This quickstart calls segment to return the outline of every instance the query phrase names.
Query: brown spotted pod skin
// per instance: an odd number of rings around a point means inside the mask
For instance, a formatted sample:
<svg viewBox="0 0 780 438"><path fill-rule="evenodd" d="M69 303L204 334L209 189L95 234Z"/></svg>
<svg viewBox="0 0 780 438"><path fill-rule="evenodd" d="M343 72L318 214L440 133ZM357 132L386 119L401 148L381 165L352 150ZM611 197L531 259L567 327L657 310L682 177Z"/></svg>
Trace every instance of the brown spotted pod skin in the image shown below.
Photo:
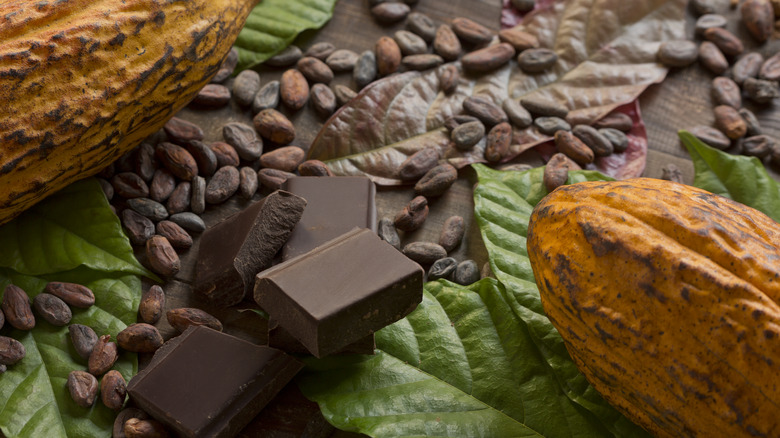
<svg viewBox="0 0 780 438"><path fill-rule="evenodd" d="M560 333L573 360L596 390L629 418L658 437L775 436L780 428L780 262L780 225L762 213L725 198L692 187L668 181L643 178L616 182L588 182L559 187L539 203L530 218L527 248L545 312Z"/></svg>

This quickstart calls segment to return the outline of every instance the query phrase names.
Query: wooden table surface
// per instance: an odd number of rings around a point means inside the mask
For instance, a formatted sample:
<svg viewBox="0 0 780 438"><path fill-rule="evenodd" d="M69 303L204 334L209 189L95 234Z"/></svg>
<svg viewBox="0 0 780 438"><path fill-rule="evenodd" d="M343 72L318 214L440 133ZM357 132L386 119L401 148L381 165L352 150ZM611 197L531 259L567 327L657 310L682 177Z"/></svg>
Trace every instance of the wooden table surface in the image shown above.
<svg viewBox="0 0 780 438"><path fill-rule="evenodd" d="M649 146L645 176L660 177L662 167L670 162L682 168L686 183L693 180L693 167L687 153L677 138L677 130L713 122L710 85L713 75L696 65L689 68L671 71L664 83L650 87L642 96L640 102L648 134ZM320 416L316 405L304 399L295 385L291 384L247 429L242 436L292 437L301 436L348 436L354 435L333 430ZM432 202L430 215L422 229L402 236L403 243L421 240L437 241L442 224L447 217L458 214L466 218L467 234L462 245L451 255L459 260L474 259L481 267L488 259L473 217L473 204L471 188L474 182L473 171L467 168L460 171L460 178L444 197ZM332 20L320 30L305 33L296 40L296 44L305 49L315 42L329 41L339 48L347 48L359 52L371 48L379 37L404 28L404 24L380 26L369 16L367 0L339 0ZM229 309L215 309L191 292L189 284L193 276L193 268L199 249L196 238L195 246L182 256L183 269L174 279L164 286L167 296L166 308L199 307L209 311L222 320L226 332L259 343L265 343L266 322L253 313L239 310L253 307L252 303ZM428 15L438 22L448 22L457 15L467 17L498 31L501 0L420 0L412 9ZM183 109L179 116L198 123L206 133L206 141L222 140L220 127L228 121L240 121L251 124L251 111L238 109L234 104L228 108L207 111ZM296 125L297 139L292 143L307 149L324 121L307 108L296 114L287 113ZM379 190L377 198L379 217L392 216L414 196L410 189ZM247 201L233 199L218 207L210 206L204 216L206 223L210 226L247 205ZM756 111L767 134L780 138L780 121L772 108ZM260 68L262 84L278 78L284 70ZM350 74L339 74L333 82L355 87ZM157 324L166 338L175 334L165 320ZM749 41L742 27L732 20L730 28ZM779 49L775 41L761 50L765 55ZM689 12L688 34L693 35L693 16ZM541 164L540 160L529 158L532 163ZM255 201L268 191L255 196ZM732 18L736 13L726 10Z"/></svg>

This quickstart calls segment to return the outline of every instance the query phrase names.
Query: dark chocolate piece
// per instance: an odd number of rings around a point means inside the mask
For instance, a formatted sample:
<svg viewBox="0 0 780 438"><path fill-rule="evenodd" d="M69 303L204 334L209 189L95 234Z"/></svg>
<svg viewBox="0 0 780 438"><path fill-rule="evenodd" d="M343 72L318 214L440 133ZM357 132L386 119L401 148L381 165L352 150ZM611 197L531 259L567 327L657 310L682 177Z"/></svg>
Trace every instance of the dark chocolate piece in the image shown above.
<svg viewBox="0 0 780 438"><path fill-rule="evenodd" d="M128 386L128 394L137 406L184 437L233 437L254 418L265 406L303 367L302 363L281 351L263 346L259 346L235 337L201 326L195 326L169 341L157 351L149 365L142 371L132 378Z"/></svg>
<svg viewBox="0 0 780 438"><path fill-rule="evenodd" d="M423 279L422 268L382 240L371 230L357 228L330 241L307 253L282 263L258 274L254 294L256 302L316 357L324 357L402 318L413 310L422 299Z"/></svg>
<svg viewBox="0 0 780 438"><path fill-rule="evenodd" d="M293 228L301 218L306 202L303 198L284 191L276 191L238 213L227 218L204 232L200 240L198 258L193 288L198 293L205 295L217 306L228 306L237 304L252 290L255 275L271 265L274 256L285 243Z"/></svg>
<svg viewBox="0 0 780 438"><path fill-rule="evenodd" d="M307 206L300 221L296 226L282 250L282 260L288 260L304 253L357 227L372 229L375 233L377 228L375 197L376 190L373 182L366 177L299 177L287 179L281 188L307 200Z"/></svg>
<svg viewBox="0 0 780 438"><path fill-rule="evenodd" d="M272 317L268 322L268 347L276 348L291 354L310 354L307 349L275 320ZM376 345L373 333L364 337L353 343L346 346L335 354L358 354L373 355Z"/></svg>

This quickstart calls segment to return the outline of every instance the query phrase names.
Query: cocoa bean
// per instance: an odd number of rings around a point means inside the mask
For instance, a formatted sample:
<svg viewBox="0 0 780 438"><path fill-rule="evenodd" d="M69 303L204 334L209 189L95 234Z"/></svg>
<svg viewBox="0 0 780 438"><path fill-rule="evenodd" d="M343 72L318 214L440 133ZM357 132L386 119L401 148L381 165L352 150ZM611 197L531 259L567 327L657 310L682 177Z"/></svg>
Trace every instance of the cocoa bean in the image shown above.
<svg viewBox="0 0 780 438"><path fill-rule="evenodd" d="M717 149L722 150L728 149L731 145L730 139L718 129L708 126L700 125L689 130L690 133L706 144Z"/></svg>
<svg viewBox="0 0 780 438"><path fill-rule="evenodd" d="M556 117L564 119L568 116L569 111L567 107L554 100L542 97L529 96L521 99L520 102L524 108L528 110L532 114L537 117Z"/></svg>
<svg viewBox="0 0 780 438"><path fill-rule="evenodd" d="M558 130L554 135L556 146L559 151L570 158L581 166L585 165L594 161L594 152L579 139L570 132L563 130Z"/></svg>
<svg viewBox="0 0 780 438"><path fill-rule="evenodd" d="M719 105L714 108L715 126L729 138L733 140L743 137L747 131L747 125L735 108L727 105Z"/></svg>
<svg viewBox="0 0 780 438"><path fill-rule="evenodd" d="M340 107L344 105L356 97L357 93L348 87L344 85L336 84L333 89L337 102Z"/></svg>
<svg viewBox="0 0 780 438"><path fill-rule="evenodd" d="M258 180L261 185L271 190L276 190L280 189L285 181L291 177L295 177L294 173L268 168L263 168L258 171Z"/></svg>
<svg viewBox="0 0 780 438"><path fill-rule="evenodd" d="M149 187L149 192L148 196L153 200L157 202L163 202L169 198L176 186L176 181L174 176L166 169L157 169L152 179L152 181ZM214 164L216 168L216 159L214 156Z"/></svg>
<svg viewBox="0 0 780 438"><path fill-rule="evenodd" d="M174 329L180 333L184 332L189 326L205 326L221 332L223 327L221 322L215 317L200 309L194 308L177 308L169 310L165 315L169 323Z"/></svg>
<svg viewBox="0 0 780 438"><path fill-rule="evenodd" d="M595 156L606 156L611 155L614 151L614 147L610 140L603 135L596 129L588 125L577 125L572 130L572 134L578 138L593 151Z"/></svg>
<svg viewBox="0 0 780 438"><path fill-rule="evenodd" d="M519 67L523 72L532 74L541 73L551 68L558 61L558 55L553 51L549 49L539 48L525 50L518 55L517 60Z"/></svg>
<svg viewBox="0 0 780 438"><path fill-rule="evenodd" d="M459 114L448 118L445 122L445 126L448 131L452 132L456 128L461 125L472 122L479 122L479 119L473 116L463 114Z"/></svg>
<svg viewBox="0 0 780 438"><path fill-rule="evenodd" d="M438 73L438 77L440 85L440 89L446 94L452 94L456 90L458 85L460 81L460 73L457 67L453 64L447 64L440 69Z"/></svg>
<svg viewBox="0 0 780 438"><path fill-rule="evenodd" d="M503 122L493 127L487 134L487 142L484 154L487 161L492 163L496 163L500 161L508 154L510 145L512 138L512 126L507 122Z"/></svg>
<svg viewBox="0 0 780 438"><path fill-rule="evenodd" d="M168 142L164 142L157 145L156 154L159 162L164 166L175 176L182 180L189 181L198 174L198 168L197 163L190 153L185 149L180 146Z"/></svg>
<svg viewBox="0 0 780 438"><path fill-rule="evenodd" d="M128 199L140 197L145 197L149 196L149 189L145 181L141 177L134 173L130 172L122 172L113 176L111 180L111 184L115 192L124 198Z"/></svg>
<svg viewBox="0 0 780 438"><path fill-rule="evenodd" d="M389 75L397 71L401 61L401 52L397 43L391 38L387 36L382 36L377 41L375 45L375 52L377 68L377 73L380 77Z"/></svg>
<svg viewBox="0 0 780 438"><path fill-rule="evenodd" d="M336 101L336 97L332 89L326 85L321 83L317 83L312 86L310 95L312 106L319 115L323 117L328 117L335 111L337 103Z"/></svg>
<svg viewBox="0 0 780 438"><path fill-rule="evenodd" d="M508 121L508 119L504 111L489 98L478 95L466 98L463 103L463 107L466 112L482 121L487 128L492 127L500 123Z"/></svg>
<svg viewBox="0 0 780 438"><path fill-rule="evenodd" d="M110 202L113 197L114 193L114 189L110 182L103 178L98 177L95 179L97 179L106 198Z"/></svg>
<svg viewBox="0 0 780 438"><path fill-rule="evenodd" d="M260 158L260 165L263 167L275 169L287 172L292 172L296 170L299 164L303 163L305 156L305 151L301 148L297 146L285 146L263 154Z"/></svg>
<svg viewBox="0 0 780 438"><path fill-rule="evenodd" d="M543 174L543 182L548 192L551 192L560 186L564 185L568 179L568 172L571 170L579 170L580 166L562 153L555 153L546 164Z"/></svg>
<svg viewBox="0 0 780 438"><path fill-rule="evenodd" d="M217 162L217 169L227 166L237 167L239 165L240 161L237 151L230 144L223 142L217 141L210 144L209 147L215 155Z"/></svg>
<svg viewBox="0 0 780 438"><path fill-rule="evenodd" d="M684 183L683 178L682 171L675 165L670 163L663 166L661 179L665 180L680 183Z"/></svg>
<svg viewBox="0 0 780 438"><path fill-rule="evenodd" d="M766 59L762 64L759 70L758 77L765 80L776 81L780 80L780 51L774 55Z"/></svg>
<svg viewBox="0 0 780 438"><path fill-rule="evenodd" d="M191 183L191 198L190 207L193 213L198 214L202 214L205 210L205 202L206 180L202 177L198 176L193 179Z"/></svg>
<svg viewBox="0 0 780 438"><path fill-rule="evenodd" d="M633 120L627 114L621 113L611 113L593 123L593 126L598 129L607 128L615 129L623 132L627 132L631 130L633 126Z"/></svg>
<svg viewBox="0 0 780 438"><path fill-rule="evenodd" d="M173 117L165 123L164 128L163 128L169 139L173 142L185 144L193 140L203 140L204 136L203 130L195 124L184 119Z"/></svg>
<svg viewBox="0 0 780 438"><path fill-rule="evenodd" d="M253 161L259 158L263 151L263 142L258 136L254 128L246 124L238 122L231 122L223 125L222 133L224 140L234 148L241 159L248 161Z"/></svg>
<svg viewBox="0 0 780 438"><path fill-rule="evenodd" d="M456 268L457 268L458 263L453 257L445 257L437 260L432 264L427 274L427 281L432 281L440 279L444 279L451 280Z"/></svg>
<svg viewBox="0 0 780 438"><path fill-rule="evenodd" d="M26 354L26 350L23 344L15 339L4 336L0 336L0 365L7 366L13 365L23 359Z"/></svg>
<svg viewBox="0 0 780 438"><path fill-rule="evenodd" d="M151 181L157 167L157 164L155 156L155 148L150 143L142 142L138 149L137 153L135 156L136 161L135 164L135 173L147 182Z"/></svg>
<svg viewBox="0 0 780 438"><path fill-rule="evenodd" d="M66 303L61 299L49 293L39 293L33 300L33 306L39 315L45 320L51 324L58 327L67 325L70 321L72 317L72 312Z"/></svg>
<svg viewBox="0 0 780 438"><path fill-rule="evenodd" d="M294 111L300 110L307 103L309 96L309 86L307 81L303 74L297 70L293 69L289 69L283 73L280 82L280 99L287 107Z"/></svg>
<svg viewBox="0 0 780 438"><path fill-rule="evenodd" d="M259 185L257 173L252 167L245 166L238 170L240 176L239 183L239 187L238 191L241 197L247 199L251 199L257 191Z"/></svg>
<svg viewBox="0 0 780 438"><path fill-rule="evenodd" d="M569 123L565 120L557 117L539 117L534 120L534 126L543 134L552 136L559 131L570 131L571 127Z"/></svg>
<svg viewBox="0 0 780 438"><path fill-rule="evenodd" d="M484 73L492 71L506 64L515 54L515 50L509 43L499 43L466 54L461 58L461 62L464 69L471 72Z"/></svg>
<svg viewBox="0 0 780 438"><path fill-rule="evenodd" d="M148 198L135 198L128 200L127 204L131 209L155 222L165 219L169 216L168 212L165 207L161 204Z"/></svg>
<svg viewBox="0 0 780 438"><path fill-rule="evenodd" d="M780 95L780 91L778 88L778 83L772 80L768 80L751 78L747 78L743 83L743 87L749 99L758 104L769 104Z"/></svg>
<svg viewBox="0 0 780 438"><path fill-rule="evenodd" d="M159 235L155 235L146 242L146 256L152 270L157 273L165 277L172 277L180 270L181 264L180 260L177 254L166 238Z"/></svg>
<svg viewBox="0 0 780 438"><path fill-rule="evenodd" d="M718 0L692 0L690 2L694 12L699 15L710 14L716 13L720 5Z"/></svg>
<svg viewBox="0 0 780 438"><path fill-rule="evenodd" d="M386 242L395 248L400 250L401 241L392 219L387 217L383 217L378 224L377 232L379 237Z"/></svg>
<svg viewBox="0 0 780 438"><path fill-rule="evenodd" d="M764 60L763 56L757 52L751 52L740 58L734 65L732 69L732 78L736 83L741 85L747 78L751 77L756 78L759 73Z"/></svg>
<svg viewBox="0 0 780 438"><path fill-rule="evenodd" d="M260 112L254 117L253 121L255 128L261 136L277 144L284 145L288 144L294 140L295 136L295 129L292 122L280 112L274 109L265 109Z"/></svg>
<svg viewBox="0 0 780 438"><path fill-rule="evenodd" d="M361 89L376 79L377 73L377 65L376 56L372 50L366 50L360 54L354 67L353 72L353 78L358 87Z"/></svg>
<svg viewBox="0 0 780 438"><path fill-rule="evenodd" d="M432 42L435 37L437 28L433 20L428 16L422 13L417 12L413 12L409 14L406 24L409 30L419 36L428 43Z"/></svg>
<svg viewBox="0 0 780 438"><path fill-rule="evenodd" d="M279 94L280 92L280 81L274 80L264 85L255 96L252 105L252 111L254 115L265 109L275 109L278 105L280 98Z"/></svg>
<svg viewBox="0 0 780 438"><path fill-rule="evenodd" d="M185 212L179 213L170 216L169 220L175 223L183 228L189 232L198 233L202 232L206 229L205 224L201 218L197 215L191 212Z"/></svg>
<svg viewBox="0 0 780 438"><path fill-rule="evenodd" d="M434 167L424 174L414 186L415 194L427 197L437 197L443 195L454 183L457 179L457 170L451 165L447 163L443 163Z"/></svg>
<svg viewBox="0 0 780 438"><path fill-rule="evenodd" d="M524 108L518 101L510 98L508 98L503 101L502 107L512 125L520 129L524 129L530 126L533 122L533 118L529 111Z"/></svg>
<svg viewBox="0 0 780 438"><path fill-rule="evenodd" d="M434 52L446 60L451 61L457 59L461 52L462 48L461 44L459 40L452 29L449 25L443 24L438 27L433 42L433 48Z"/></svg>
<svg viewBox="0 0 780 438"><path fill-rule="evenodd" d="M121 222L124 227L125 231L133 245L143 245L150 238L154 235L154 223L149 218L145 217L130 209L126 209L121 214L122 218Z"/></svg>
<svg viewBox="0 0 780 438"><path fill-rule="evenodd" d="M223 82L231 76L237 65L238 61L238 51L234 46L228 53L222 63L219 69L215 75L212 79L212 82L219 83Z"/></svg>
<svg viewBox="0 0 780 438"><path fill-rule="evenodd" d="M231 96L230 90L225 86L221 84L209 83L199 90L196 96L192 99L191 104L196 107L215 109L224 107L230 102Z"/></svg>
<svg viewBox="0 0 780 438"><path fill-rule="evenodd" d="M79 324L71 324L68 328L71 342L77 354L85 360L89 358L94 348L98 341L98 337L92 328Z"/></svg>
<svg viewBox="0 0 780 438"><path fill-rule="evenodd" d="M155 420L151 419L142 420L137 418L129 418L124 424L123 430L126 437L129 438L168 438L170 435L163 424Z"/></svg>
<svg viewBox="0 0 780 438"><path fill-rule="evenodd" d="M110 335L100 336L91 353L88 360L88 369L90 374L97 377L102 375L112 367L118 358L117 344L110 341Z"/></svg>
<svg viewBox="0 0 780 438"><path fill-rule="evenodd" d="M476 262L472 260L465 260L458 264L452 277L454 282L461 285L469 285L479 280L480 278L480 270Z"/></svg>
<svg viewBox="0 0 780 438"><path fill-rule="evenodd" d="M699 62L706 68L717 75L723 74L728 69L729 63L720 49L713 43L709 41L703 41L699 47Z"/></svg>
<svg viewBox="0 0 780 438"><path fill-rule="evenodd" d="M161 335L155 326L145 323L136 323L130 325L118 333L117 340L118 346L127 351L141 353L152 353L158 349L164 342Z"/></svg>
<svg viewBox="0 0 780 438"><path fill-rule="evenodd" d="M127 392L126 381L119 371L114 370L110 370L103 376L100 387L101 400L106 407L116 411L120 410L124 404Z"/></svg>
<svg viewBox="0 0 780 438"><path fill-rule="evenodd" d="M420 71L431 69L440 66L444 61L439 55L433 54L421 54L417 55L412 55L406 56L401 59L401 63L407 70Z"/></svg>
<svg viewBox="0 0 780 438"><path fill-rule="evenodd" d="M494 33L489 29L482 25L470 19L463 17L456 17L451 22L452 30L464 43L475 45L484 45L490 43L494 37Z"/></svg>
<svg viewBox="0 0 780 438"><path fill-rule="evenodd" d="M10 284L5 287L2 304L0 306L4 314L6 321L13 327L20 330L30 330L35 327L35 319L31 309L29 297L26 292L19 287L12 284Z"/></svg>
<svg viewBox="0 0 780 438"><path fill-rule="evenodd" d="M166 205L166 209L170 215L186 211L189 209L191 196L191 183L186 181L185 181L178 184L176 188L168 199Z"/></svg>
<svg viewBox="0 0 780 438"><path fill-rule="evenodd" d="M155 324L161 318L165 305L165 295L163 289L158 285L152 285L147 291L143 293L139 306L139 316L142 322L149 324Z"/></svg>
<svg viewBox="0 0 780 438"><path fill-rule="evenodd" d="M739 114L745 121L747 128L746 136L754 136L763 134L760 124L759 120L753 112L746 108L739 108Z"/></svg>
<svg viewBox="0 0 780 438"><path fill-rule="evenodd" d="M398 177L403 180L416 180L422 177L427 172L438 164L439 157L439 153L437 149L432 147L427 147L416 152L410 156L399 166L398 173Z"/></svg>
<svg viewBox="0 0 780 438"><path fill-rule="evenodd" d="M73 401L79 406L86 408L90 408L94 403L97 396L98 388L98 382L94 375L88 373L80 370L75 370L70 372L67 378L66 386Z"/></svg>
<svg viewBox="0 0 780 438"><path fill-rule="evenodd" d="M333 52L325 61L325 62L334 73L352 71L357 63L358 57L357 53L348 49L340 49Z"/></svg>
<svg viewBox="0 0 780 438"><path fill-rule="evenodd" d="M395 33L393 38L399 47L402 54L406 56L413 55L425 54L428 48L427 44L423 38L412 32L404 30L400 30Z"/></svg>
<svg viewBox="0 0 780 438"><path fill-rule="evenodd" d="M398 213L394 219L394 224L397 229L404 231L413 231L421 227L427 218L429 211L428 203L426 198L422 196L418 196L413 199Z"/></svg>
<svg viewBox="0 0 780 438"><path fill-rule="evenodd" d="M0 328L1 330L5 322L5 317L3 312L1 308L0 309Z"/></svg>
<svg viewBox="0 0 780 438"><path fill-rule="evenodd" d="M446 251L438 244L430 242L413 242L404 246L402 250L403 254L407 256L410 259L422 265L430 265L436 261L447 256Z"/></svg>
<svg viewBox="0 0 780 438"><path fill-rule="evenodd" d="M735 81L726 77L716 77L712 83L712 89L713 99L716 105L726 105L738 109L742 106L741 90Z"/></svg>
<svg viewBox="0 0 780 438"><path fill-rule="evenodd" d="M298 167L298 171L301 176L333 176L333 174L326 164L319 160L308 160L301 163Z"/></svg>
<svg viewBox="0 0 780 438"><path fill-rule="evenodd" d="M324 61L336 50L335 46L329 42L318 42L309 47L304 54L304 57L313 57L318 59Z"/></svg>
<svg viewBox="0 0 780 438"><path fill-rule="evenodd" d="M116 172L116 168L115 163L112 162L101 170L97 175L99 177L107 179L107 180L113 177L113 176Z"/></svg>
<svg viewBox="0 0 780 438"><path fill-rule="evenodd" d="M600 128L599 133L601 134L611 142L615 153L619 153L623 152L627 149L629 144L629 140L627 136L624 132L617 129L611 128Z"/></svg>
<svg viewBox="0 0 780 438"><path fill-rule="evenodd" d="M740 39L726 29L715 27L706 30L703 34L704 38L712 42L727 56L737 56L744 51L744 46Z"/></svg>
<svg viewBox="0 0 780 438"><path fill-rule="evenodd" d="M702 35L707 29L716 27L725 28L728 23L727 18L722 15L716 14L705 14L698 18L695 24L695 31L696 35Z"/></svg>
<svg viewBox="0 0 780 438"><path fill-rule="evenodd" d="M485 128L481 121L477 121L461 124L454 128L451 133L451 138L456 148L463 151L468 151L484 137L485 133Z"/></svg>
<svg viewBox="0 0 780 438"><path fill-rule="evenodd" d="M410 7L404 3L396 2L384 2L372 7L370 11L373 17L379 22L385 24L394 23L405 19L410 12Z"/></svg>
<svg viewBox="0 0 780 438"><path fill-rule="evenodd" d="M192 238L182 227L171 221L167 220L163 220L158 223L156 227L156 233L166 238L173 247L179 249L186 250L192 247L193 242Z"/></svg>
<svg viewBox="0 0 780 438"><path fill-rule="evenodd" d="M232 166L226 166L217 170L213 177L207 182L205 194L205 201L209 204L221 204L231 197L238 189L240 181L240 175L238 169Z"/></svg>
<svg viewBox="0 0 780 438"><path fill-rule="evenodd" d="M698 56L699 52L697 44L692 41L686 40L671 40L660 43L657 55L658 61L669 67L685 67L695 62Z"/></svg>
<svg viewBox="0 0 780 438"><path fill-rule="evenodd" d="M749 32L759 43L764 43L771 37L774 29L774 12L772 7L767 0L745 0L742 4L740 10L742 21Z"/></svg>
<svg viewBox="0 0 780 438"><path fill-rule="evenodd" d="M247 69L240 72L235 78L233 85L233 97L238 105L245 108L251 106L255 96L260 89L261 79L257 72L249 69Z"/></svg>
<svg viewBox="0 0 780 438"><path fill-rule="evenodd" d="M333 80L334 74L328 65L323 61L317 58L309 56L305 56L296 63L296 67L310 83L329 83Z"/></svg>
<svg viewBox="0 0 780 438"><path fill-rule="evenodd" d="M274 67L287 67L293 65L304 55L300 48L294 45L290 45L281 52L266 60L263 64Z"/></svg>
<svg viewBox="0 0 780 438"><path fill-rule="evenodd" d="M115 418L113 425L112 438L127 438L124 432L124 426L126 421L132 418L135 418L140 420L144 420L149 418L148 414L137 408L129 407L120 411Z"/></svg>
<svg viewBox="0 0 780 438"><path fill-rule="evenodd" d="M442 227L438 243L448 253L457 248L461 243L465 233L465 223L463 217L455 215L446 219Z"/></svg>
<svg viewBox="0 0 780 438"><path fill-rule="evenodd" d="M742 155L753 156L762 159L770 155L774 147L774 141L769 137L765 135L755 135L757 136L745 137L740 143Z"/></svg>

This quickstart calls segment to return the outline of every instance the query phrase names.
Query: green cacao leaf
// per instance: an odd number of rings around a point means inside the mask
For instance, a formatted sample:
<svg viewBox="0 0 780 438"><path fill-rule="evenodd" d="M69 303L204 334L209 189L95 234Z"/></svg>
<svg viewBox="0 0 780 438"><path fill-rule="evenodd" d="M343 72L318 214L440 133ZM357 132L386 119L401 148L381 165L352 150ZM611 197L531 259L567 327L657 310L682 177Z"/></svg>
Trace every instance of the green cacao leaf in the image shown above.
<svg viewBox="0 0 780 438"><path fill-rule="evenodd" d="M285 49L302 32L309 29L317 29L324 25L332 16L336 0L262 0L251 12L235 43L239 56L237 71L253 67Z"/></svg>
<svg viewBox="0 0 780 438"><path fill-rule="evenodd" d="M90 179L75 183L36 205L0 229L0 294L10 282L20 287L32 298L42 291L48 281L65 281L83 284L92 290L96 299L96 304L87 309L73 309L72 322L92 327L98 335L109 334L114 341L119 331L135 321L141 293L140 275L150 275L134 258L129 242L123 233L118 219L111 210L97 181ZM115 413L97 401L91 409L80 408L72 400L65 386L70 370L86 370L86 362L77 355L71 344L67 327L56 327L37 317L35 328L27 332L14 329L6 322L0 334L18 339L25 346L26 356L0 376L0 429L7 438L26 437L110 437ZM137 372L137 355L123 352L114 367L128 380Z"/></svg>
<svg viewBox="0 0 780 438"><path fill-rule="evenodd" d="M687 149L694 163L695 173L693 185L697 187L734 200L761 211L776 221L780 222L780 184L770 176L761 162L755 157L733 155L708 146L687 131L680 131L679 136L683 144Z"/></svg>

